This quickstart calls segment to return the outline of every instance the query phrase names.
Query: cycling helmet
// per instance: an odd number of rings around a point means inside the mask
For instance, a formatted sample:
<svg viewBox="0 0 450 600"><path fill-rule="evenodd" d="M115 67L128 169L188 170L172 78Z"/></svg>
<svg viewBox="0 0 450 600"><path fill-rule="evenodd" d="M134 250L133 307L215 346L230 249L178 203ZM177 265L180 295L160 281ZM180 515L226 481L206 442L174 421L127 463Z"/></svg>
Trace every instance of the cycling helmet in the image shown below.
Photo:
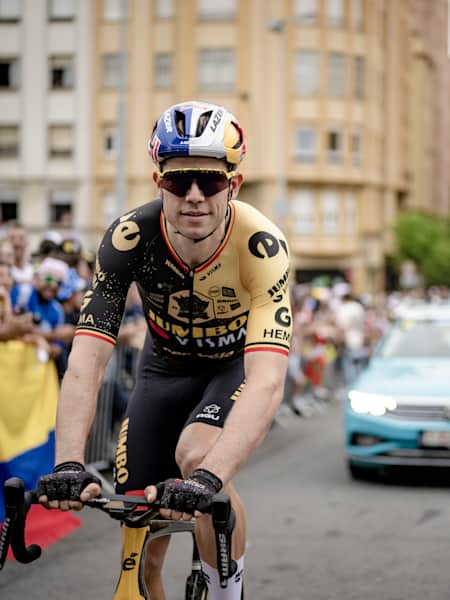
<svg viewBox="0 0 450 600"><path fill-rule="evenodd" d="M245 135L237 119L222 106L204 102L192 101L173 105L164 112L156 122L148 146L149 153L156 165L160 166L163 161L169 158L190 156L209 157L225 160L231 168L236 167L244 157L246 150Z"/></svg>

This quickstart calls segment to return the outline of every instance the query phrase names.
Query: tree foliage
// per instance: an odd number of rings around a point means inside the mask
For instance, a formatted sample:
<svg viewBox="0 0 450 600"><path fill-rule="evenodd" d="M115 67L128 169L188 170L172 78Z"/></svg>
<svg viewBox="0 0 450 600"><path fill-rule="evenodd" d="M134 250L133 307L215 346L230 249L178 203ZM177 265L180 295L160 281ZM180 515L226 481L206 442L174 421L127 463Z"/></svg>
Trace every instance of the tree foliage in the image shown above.
<svg viewBox="0 0 450 600"><path fill-rule="evenodd" d="M398 268L403 261L409 259L415 262L422 274L426 285L450 285L450 219L418 213L408 213L400 216L394 228L397 250L395 257L395 262Z"/></svg>

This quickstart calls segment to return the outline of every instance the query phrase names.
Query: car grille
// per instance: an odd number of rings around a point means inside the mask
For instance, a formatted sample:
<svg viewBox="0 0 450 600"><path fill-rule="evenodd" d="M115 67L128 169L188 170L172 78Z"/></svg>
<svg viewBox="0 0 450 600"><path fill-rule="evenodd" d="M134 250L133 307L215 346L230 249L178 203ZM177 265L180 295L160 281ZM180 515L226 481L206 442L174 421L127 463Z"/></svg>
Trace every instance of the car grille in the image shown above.
<svg viewBox="0 0 450 600"><path fill-rule="evenodd" d="M386 456L408 458L415 458L442 459L450 459L450 449L422 449L403 449L393 450L385 454Z"/></svg>
<svg viewBox="0 0 450 600"><path fill-rule="evenodd" d="M415 421L450 421L450 405L444 404L399 404L395 410L387 411L386 417Z"/></svg>

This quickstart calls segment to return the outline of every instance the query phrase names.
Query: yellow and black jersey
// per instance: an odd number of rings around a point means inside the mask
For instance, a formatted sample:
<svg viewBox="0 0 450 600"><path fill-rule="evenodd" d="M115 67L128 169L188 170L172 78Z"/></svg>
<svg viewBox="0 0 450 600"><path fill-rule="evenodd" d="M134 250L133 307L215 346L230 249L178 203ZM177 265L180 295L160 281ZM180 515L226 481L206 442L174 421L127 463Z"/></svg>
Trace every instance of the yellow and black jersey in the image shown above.
<svg viewBox="0 0 450 600"><path fill-rule="evenodd" d="M131 211L115 221L105 234L99 248L96 270L90 290L86 293L77 329L77 335L92 335L114 343L120 326L128 289L133 280L137 283L145 314L153 340L153 352L160 358L184 361L189 358L196 362L202 359L223 359L234 358L243 352L268 351L288 354L291 331L291 315L287 288L289 263L287 244L280 230L254 207L239 201L230 202L230 217L225 237L213 255L204 263L192 268L183 262L169 242L160 200L155 200Z"/></svg>

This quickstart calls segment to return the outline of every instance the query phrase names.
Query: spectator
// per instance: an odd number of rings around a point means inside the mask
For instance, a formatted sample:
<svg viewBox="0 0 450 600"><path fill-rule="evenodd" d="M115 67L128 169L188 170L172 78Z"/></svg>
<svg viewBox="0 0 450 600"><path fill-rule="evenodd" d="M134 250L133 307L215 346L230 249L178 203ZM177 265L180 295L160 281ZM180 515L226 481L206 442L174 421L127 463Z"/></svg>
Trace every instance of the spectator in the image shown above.
<svg viewBox="0 0 450 600"><path fill-rule="evenodd" d="M39 245L38 250L36 256L36 262L41 263L45 258L49 257L58 258L60 250L60 246L62 241L62 235L55 231L47 231L44 235Z"/></svg>
<svg viewBox="0 0 450 600"><path fill-rule="evenodd" d="M345 383L349 384L356 376L360 367L367 361L368 355L365 345L365 311L363 306L350 293L346 293L342 298L341 304L336 311L336 321L343 333L344 342L343 361L343 367Z"/></svg>
<svg viewBox="0 0 450 600"><path fill-rule="evenodd" d="M69 269L67 281L60 287L57 298L61 305L64 313L64 324L56 327L53 332L53 336L64 343L64 350L59 359L57 364L60 381L67 367L67 361L71 348L76 326L78 322L80 312L85 292L88 286L87 282L79 277L75 269Z"/></svg>
<svg viewBox="0 0 450 600"><path fill-rule="evenodd" d="M0 240L0 261L7 264L12 268L14 264L14 251L11 242L6 238Z"/></svg>
<svg viewBox="0 0 450 600"><path fill-rule="evenodd" d="M31 314L25 315L16 315L13 313L10 299L10 294L13 284L10 265L0 260L0 342L10 341L9 340L21 338L34 332L35 327L32 321Z"/></svg>
<svg viewBox="0 0 450 600"><path fill-rule="evenodd" d="M7 238L10 242L13 248L14 256L14 262L12 270L12 274L14 281L18 284L31 282L34 274L34 269L32 264L28 260L27 250L28 244L26 229L19 222L12 222L8 227L7 234Z"/></svg>
<svg viewBox="0 0 450 600"><path fill-rule="evenodd" d="M55 328L64 324L64 312L56 298L60 288L68 279L68 266L63 261L49 257L44 260L39 267L32 283L27 283L17 286L12 290L11 295L14 310L18 312L31 313L41 335L46 338L49 343L50 356L55 360L62 354L65 344L54 335Z"/></svg>

